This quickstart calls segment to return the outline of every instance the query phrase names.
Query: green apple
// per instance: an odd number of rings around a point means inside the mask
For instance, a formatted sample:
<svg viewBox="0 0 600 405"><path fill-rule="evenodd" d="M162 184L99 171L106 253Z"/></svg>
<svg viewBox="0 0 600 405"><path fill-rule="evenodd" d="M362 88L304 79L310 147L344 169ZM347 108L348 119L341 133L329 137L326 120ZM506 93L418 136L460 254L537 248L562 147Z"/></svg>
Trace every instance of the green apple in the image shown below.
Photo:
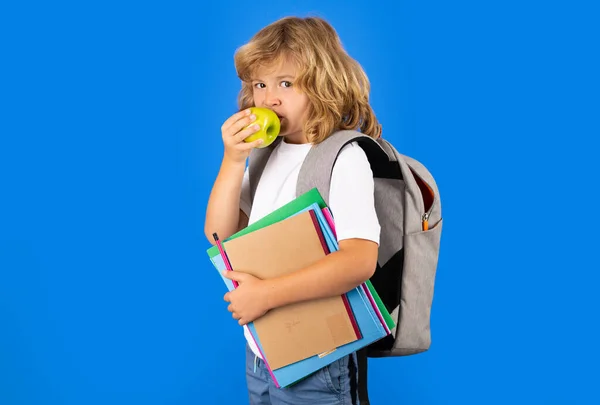
<svg viewBox="0 0 600 405"><path fill-rule="evenodd" d="M276 139L279 134L281 125L279 118L274 111L266 108L256 107L251 107L252 114L256 115L256 120L252 123L250 125L258 124L260 126L259 130L243 140L246 142L252 142L259 139L263 139L263 143L257 147L262 148L269 146Z"/></svg>

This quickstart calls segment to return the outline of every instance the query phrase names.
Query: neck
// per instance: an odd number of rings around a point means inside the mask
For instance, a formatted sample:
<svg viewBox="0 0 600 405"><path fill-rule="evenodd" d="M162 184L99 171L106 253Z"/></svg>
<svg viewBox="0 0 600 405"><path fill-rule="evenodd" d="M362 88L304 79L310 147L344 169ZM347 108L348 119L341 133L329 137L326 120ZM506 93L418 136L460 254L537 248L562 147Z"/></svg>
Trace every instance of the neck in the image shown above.
<svg viewBox="0 0 600 405"><path fill-rule="evenodd" d="M290 134L283 136L283 141L288 144L305 144L309 143L309 142L306 136L302 132L298 132L296 133Z"/></svg>

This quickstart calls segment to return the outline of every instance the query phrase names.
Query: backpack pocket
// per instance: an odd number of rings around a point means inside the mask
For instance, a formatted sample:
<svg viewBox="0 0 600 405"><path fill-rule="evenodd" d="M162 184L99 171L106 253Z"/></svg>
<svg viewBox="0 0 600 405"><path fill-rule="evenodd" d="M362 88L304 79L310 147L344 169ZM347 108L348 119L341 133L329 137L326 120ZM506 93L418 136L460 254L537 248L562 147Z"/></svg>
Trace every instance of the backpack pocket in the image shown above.
<svg viewBox="0 0 600 405"><path fill-rule="evenodd" d="M393 351L400 355L412 354L425 351L429 348L431 340L430 335L430 315L433 298L435 277L437 268L443 219L441 219L426 230L405 235L404 242L404 266L400 289L402 303L399 308L398 323Z"/></svg>
<svg viewBox="0 0 600 405"><path fill-rule="evenodd" d="M437 203L439 204L436 197L436 193L432 187L414 168L409 166L409 168L414 178L420 192L423 202L423 211L420 213L421 215L422 230L426 231L432 227L430 221L435 219L430 217L434 209L434 205ZM436 223L434 226L438 224Z"/></svg>

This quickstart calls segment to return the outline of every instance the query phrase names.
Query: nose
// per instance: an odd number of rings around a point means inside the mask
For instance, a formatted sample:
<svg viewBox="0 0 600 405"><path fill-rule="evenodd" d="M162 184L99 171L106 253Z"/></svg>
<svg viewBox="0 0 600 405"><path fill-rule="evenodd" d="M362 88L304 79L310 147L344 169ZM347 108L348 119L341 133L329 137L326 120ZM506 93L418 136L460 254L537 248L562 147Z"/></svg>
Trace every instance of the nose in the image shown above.
<svg viewBox="0 0 600 405"><path fill-rule="evenodd" d="M263 101L263 104L268 107L272 107L281 105L281 101L278 96L277 92L269 89L268 88L265 92L265 97Z"/></svg>

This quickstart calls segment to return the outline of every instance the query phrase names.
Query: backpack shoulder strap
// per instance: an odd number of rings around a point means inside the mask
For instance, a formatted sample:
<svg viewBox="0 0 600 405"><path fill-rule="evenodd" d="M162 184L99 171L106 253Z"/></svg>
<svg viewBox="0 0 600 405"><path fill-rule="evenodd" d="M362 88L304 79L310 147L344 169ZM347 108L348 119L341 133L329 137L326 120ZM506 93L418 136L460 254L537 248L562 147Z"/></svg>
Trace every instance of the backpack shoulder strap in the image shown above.
<svg viewBox="0 0 600 405"><path fill-rule="evenodd" d="M256 148L251 151L248 164L251 204L254 199L255 194L260 178L272 152L276 146L281 140L283 138L278 137L272 144L264 148Z"/></svg>
<svg viewBox="0 0 600 405"><path fill-rule="evenodd" d="M390 160L386 152L376 140L355 130L341 130L334 133L320 143L313 146L306 157L301 167L297 183L297 188L296 193L298 196L316 187L327 205L329 204L329 196L331 176L335 162L342 148L352 142L357 142L366 152L374 172L375 176L393 169L394 165L389 165Z"/></svg>

